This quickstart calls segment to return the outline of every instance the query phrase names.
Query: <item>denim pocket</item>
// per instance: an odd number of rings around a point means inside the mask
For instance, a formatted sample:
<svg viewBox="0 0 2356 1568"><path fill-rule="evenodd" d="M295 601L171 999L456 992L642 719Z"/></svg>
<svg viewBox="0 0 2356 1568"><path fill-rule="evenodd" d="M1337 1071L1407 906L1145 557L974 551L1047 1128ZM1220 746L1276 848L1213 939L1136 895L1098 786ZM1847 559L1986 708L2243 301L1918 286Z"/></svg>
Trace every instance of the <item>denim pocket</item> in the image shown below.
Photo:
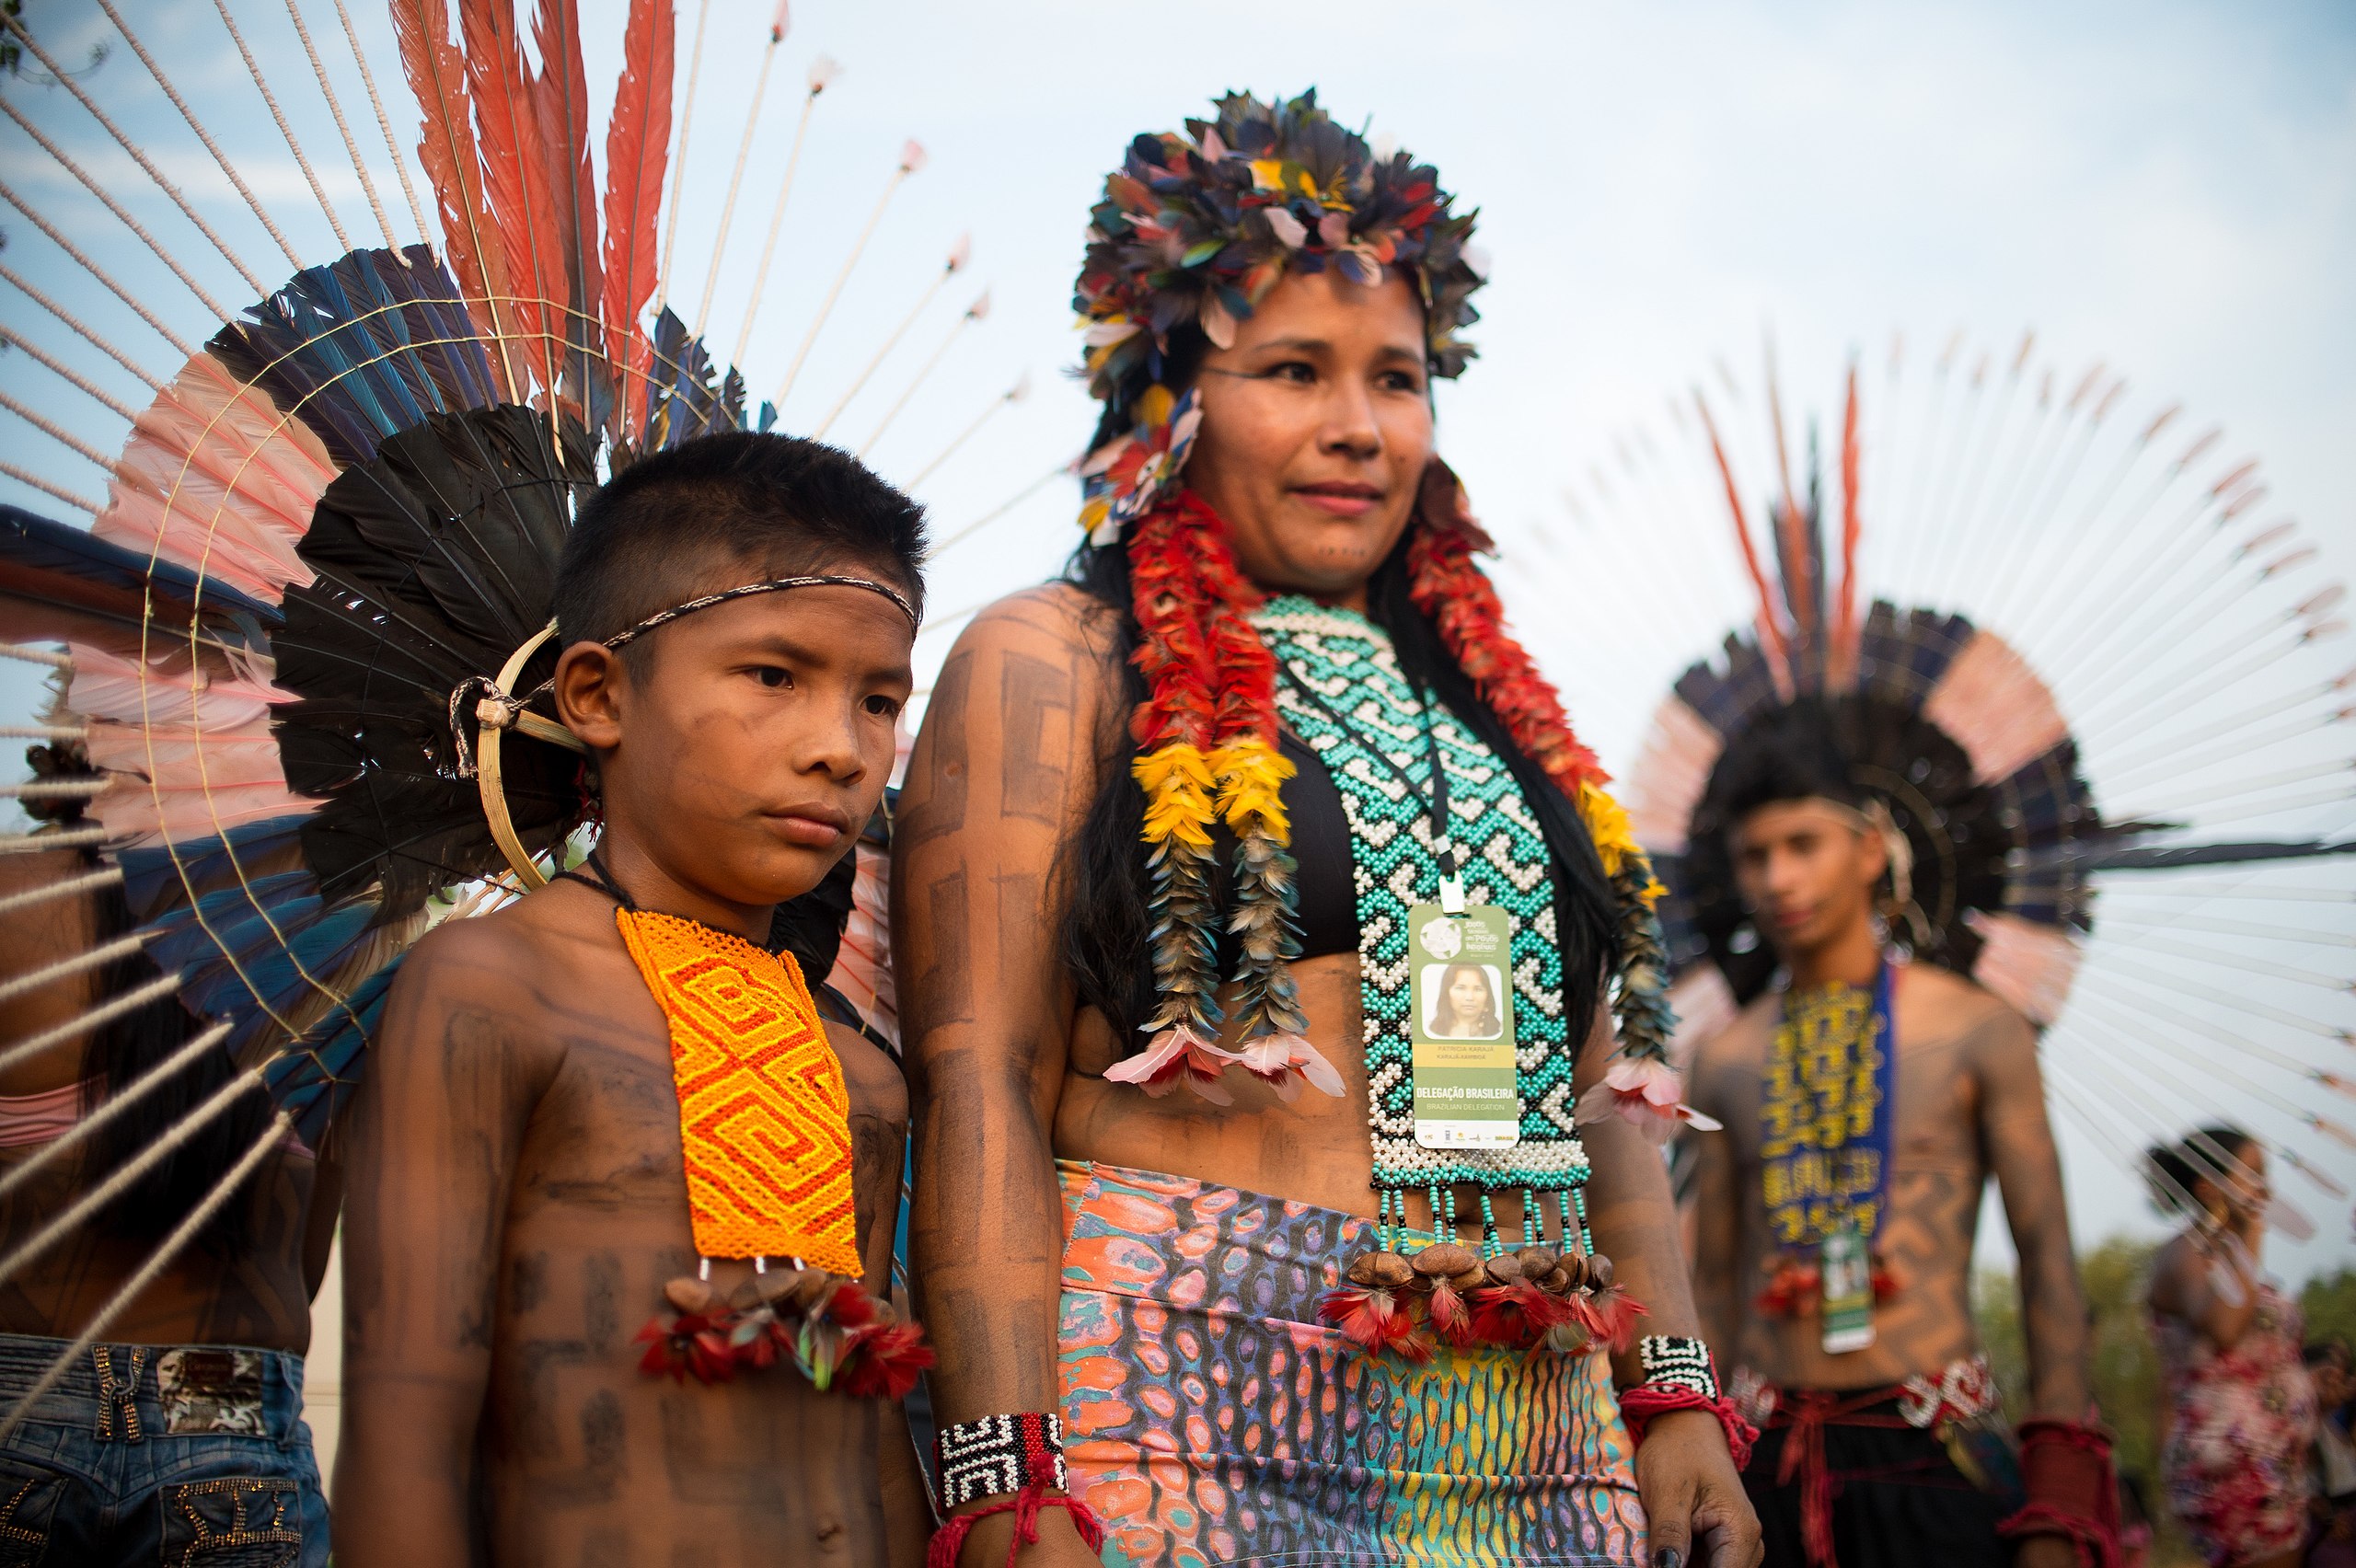
<svg viewBox="0 0 2356 1568"><path fill-rule="evenodd" d="M51 1538L53 1516L66 1482L63 1477L21 1468L12 1464L0 1464L0 1568L40 1568Z"/></svg>
<svg viewBox="0 0 2356 1568"><path fill-rule="evenodd" d="M302 1558L301 1487L290 1479L233 1477L205 1480L164 1487L161 1560L166 1568L296 1568Z"/></svg>

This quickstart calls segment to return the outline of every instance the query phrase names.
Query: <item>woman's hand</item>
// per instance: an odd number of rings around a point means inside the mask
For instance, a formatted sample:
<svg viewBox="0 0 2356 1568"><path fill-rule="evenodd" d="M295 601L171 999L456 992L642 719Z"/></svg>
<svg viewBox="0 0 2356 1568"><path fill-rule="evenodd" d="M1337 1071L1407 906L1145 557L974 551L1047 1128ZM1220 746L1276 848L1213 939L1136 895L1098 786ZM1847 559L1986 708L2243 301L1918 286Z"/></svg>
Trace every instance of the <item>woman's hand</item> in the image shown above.
<svg viewBox="0 0 2356 1568"><path fill-rule="evenodd" d="M1714 1414L1700 1411L1678 1411L1657 1416L1648 1424L1635 1458L1639 1493L1649 1522L1648 1543L1650 1568L1757 1568L1763 1557L1761 1528L1734 1466L1721 1424Z"/></svg>

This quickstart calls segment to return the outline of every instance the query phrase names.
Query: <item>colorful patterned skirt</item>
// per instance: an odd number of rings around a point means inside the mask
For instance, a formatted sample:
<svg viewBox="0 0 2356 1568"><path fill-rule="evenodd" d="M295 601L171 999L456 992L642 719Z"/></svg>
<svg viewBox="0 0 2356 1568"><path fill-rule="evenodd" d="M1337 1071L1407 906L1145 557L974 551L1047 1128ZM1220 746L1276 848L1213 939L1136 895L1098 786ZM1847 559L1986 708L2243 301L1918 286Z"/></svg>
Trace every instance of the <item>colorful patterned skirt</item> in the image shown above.
<svg viewBox="0 0 2356 1568"><path fill-rule="evenodd" d="M1415 1564L1418 1568L1642 1562L1646 1537L1628 1433L1619 1415L1605 1358L1444 1352L1426 1366L1363 1355L1317 1321L1316 1306L1373 1224L1333 1210L1151 1172L1059 1161L1067 1223L1059 1350L1070 1484L1108 1523L1107 1568Z"/></svg>

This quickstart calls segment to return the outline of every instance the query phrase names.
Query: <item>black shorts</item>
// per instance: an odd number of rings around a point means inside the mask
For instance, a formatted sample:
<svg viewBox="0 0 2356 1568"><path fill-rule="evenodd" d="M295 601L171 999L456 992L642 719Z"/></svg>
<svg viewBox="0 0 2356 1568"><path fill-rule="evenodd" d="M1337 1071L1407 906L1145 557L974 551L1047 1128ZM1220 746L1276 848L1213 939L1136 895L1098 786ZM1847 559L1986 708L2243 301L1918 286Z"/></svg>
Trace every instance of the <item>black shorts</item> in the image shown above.
<svg viewBox="0 0 2356 1568"><path fill-rule="evenodd" d="M2008 1510L2001 1499L1982 1491L1955 1465L1941 1440L1930 1431L1906 1425L1867 1426L1828 1424L1823 1431L1824 1454L1831 1476L1832 1539L1837 1568L2008 1568L2011 1553L1995 1528ZM1761 1522L1765 1568L1808 1568L1803 1542L1801 1477L1779 1487L1775 1480L1790 1429L1778 1427L1763 1432L1742 1480ZM1894 1401L1862 1413L1894 1418Z"/></svg>

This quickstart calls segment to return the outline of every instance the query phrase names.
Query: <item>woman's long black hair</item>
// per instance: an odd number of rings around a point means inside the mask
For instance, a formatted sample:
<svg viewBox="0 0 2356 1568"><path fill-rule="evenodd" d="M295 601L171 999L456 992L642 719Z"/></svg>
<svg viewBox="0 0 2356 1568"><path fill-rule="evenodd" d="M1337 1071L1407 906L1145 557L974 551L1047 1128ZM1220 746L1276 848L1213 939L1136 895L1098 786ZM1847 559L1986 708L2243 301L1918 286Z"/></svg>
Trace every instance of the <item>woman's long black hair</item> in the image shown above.
<svg viewBox="0 0 2356 1568"><path fill-rule="evenodd" d="M119 1239L157 1240L179 1224L260 1136L271 1114L270 1097L256 1084L106 1205L92 1221L98 1228ZM92 1134L81 1157L80 1190L91 1190L145 1150L237 1076L240 1069L225 1049L216 1046L146 1090L136 1102ZM173 996L165 996L105 1023L85 1046L80 1072L87 1087L80 1113L86 1116L181 1049L205 1026ZM87 894L91 943L103 945L137 927L120 881ZM161 972L148 956L134 951L98 969L92 1004L129 994L159 979ZM224 1205L196 1240L214 1252L235 1252L248 1240L251 1203L234 1200ZM99 778L78 745L29 747L27 760L40 778ZM64 828L82 825L85 803L77 799L28 809L29 813ZM98 852L80 851L86 870L100 869Z"/></svg>
<svg viewBox="0 0 2356 1568"><path fill-rule="evenodd" d="M1142 1047L1138 1033L1155 1005L1149 941L1150 890L1140 832L1145 799L1129 768L1135 751L1128 718L1148 694L1144 677L1130 660L1138 640L1126 546L1081 547L1068 564L1065 578L1103 606L1113 634L1106 639L1116 694L1097 739L1099 785L1079 834L1059 855L1059 948L1080 1000L1103 1011L1126 1055ZM1405 678L1438 699L1506 764L1540 823L1550 856L1563 980L1564 1012L1574 1047L1583 1044L1594 1021L1616 949L1616 901L1592 840L1571 801L1519 746L1451 656L1439 632L1411 599L1408 546L1417 521L1411 525L1369 582L1369 617L1390 636Z"/></svg>

